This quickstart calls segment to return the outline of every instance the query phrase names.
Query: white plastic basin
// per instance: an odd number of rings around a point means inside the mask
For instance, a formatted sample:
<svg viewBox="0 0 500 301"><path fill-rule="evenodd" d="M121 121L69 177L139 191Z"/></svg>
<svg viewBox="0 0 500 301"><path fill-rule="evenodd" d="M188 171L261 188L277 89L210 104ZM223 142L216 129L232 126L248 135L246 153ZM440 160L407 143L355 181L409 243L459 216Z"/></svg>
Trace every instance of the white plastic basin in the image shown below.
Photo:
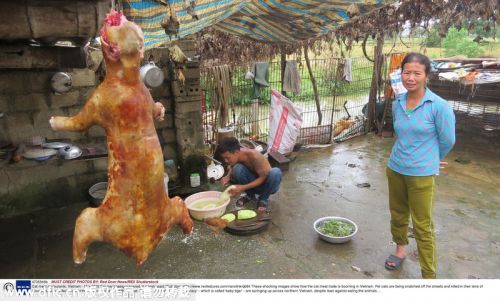
<svg viewBox="0 0 500 301"><path fill-rule="evenodd" d="M218 217L222 216L225 212L226 208L230 201L230 197L221 205L216 207L204 209L196 209L192 207L197 203L208 199L212 199L214 198L218 199L221 193L222 192L216 191L206 191L202 192L196 193L190 196L185 199L185 203L189 211L191 216L195 219L201 221L207 218Z"/></svg>

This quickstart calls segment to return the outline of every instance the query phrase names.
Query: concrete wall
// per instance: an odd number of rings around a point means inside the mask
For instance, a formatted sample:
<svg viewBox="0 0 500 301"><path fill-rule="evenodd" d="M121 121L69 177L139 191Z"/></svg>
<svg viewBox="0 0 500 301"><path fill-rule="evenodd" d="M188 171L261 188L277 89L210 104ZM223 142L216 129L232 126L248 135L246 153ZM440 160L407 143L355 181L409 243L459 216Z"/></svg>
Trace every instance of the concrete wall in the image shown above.
<svg viewBox="0 0 500 301"><path fill-rule="evenodd" d="M17 145L34 136L41 136L50 139L70 139L72 143L81 146L98 143L105 143L105 134L102 128L95 126L83 133L56 132L51 129L48 121L50 116L57 115L68 116L77 114L99 82L99 78L92 69L55 70L30 70L2 69L0 73L0 113L4 113L0 120L0 141L11 141ZM107 157L97 159L62 161L54 158L43 162L23 159L19 162L7 164L0 168L0 218L13 216L44 208L59 207L76 202L80 202L88 199L88 187L99 181L106 181ZM187 170L183 167L195 157L198 162L203 150L203 142L200 107L199 74L198 64L192 62L189 67L189 78L183 83L175 80L179 67L169 61L166 49L156 49L147 53L146 58L152 57L163 69L166 79L163 86L150 90L154 100L162 102L166 109L165 121L156 123L157 132L162 146L165 159L173 159L181 168L181 181L174 185L181 186L185 185L190 173L196 169L191 167ZM66 71L72 74L73 88L68 92L59 96L51 92L50 79L54 73L59 71Z"/></svg>
<svg viewBox="0 0 500 301"><path fill-rule="evenodd" d="M78 145L90 142L100 143L105 141L103 130L94 127L86 133L56 132L51 129L48 121L50 116L57 115L69 116L78 112L97 83L97 78L94 72L88 69L70 70L73 78L73 88L67 93L59 95L52 93L50 86L50 77L59 70L5 70L0 70L0 111L4 114L0 121L0 140L13 142L16 146L34 136L41 136L50 139L69 139ZM87 190L93 183L106 179L106 158L85 161L80 160L70 161L61 161L54 159L43 162L23 159L19 162L4 165L0 171L0 217L11 216L42 208L62 206L72 202L84 200L87 196Z"/></svg>

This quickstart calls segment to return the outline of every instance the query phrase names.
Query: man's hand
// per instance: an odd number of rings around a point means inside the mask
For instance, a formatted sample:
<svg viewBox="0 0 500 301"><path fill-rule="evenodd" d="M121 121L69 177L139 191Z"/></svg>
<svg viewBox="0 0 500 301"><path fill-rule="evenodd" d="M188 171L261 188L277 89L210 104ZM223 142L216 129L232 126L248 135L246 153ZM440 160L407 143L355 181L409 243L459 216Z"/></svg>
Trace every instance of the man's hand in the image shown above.
<svg viewBox="0 0 500 301"><path fill-rule="evenodd" d="M225 185L229 184L230 180L230 177L228 176L224 176L226 177L222 177L221 180L221 184L225 186Z"/></svg>
<svg viewBox="0 0 500 301"><path fill-rule="evenodd" d="M154 105L154 118L158 121L162 121L164 120L165 112L165 108L161 102L155 102Z"/></svg>
<svg viewBox="0 0 500 301"><path fill-rule="evenodd" d="M243 193L242 185L235 185L235 187L229 191L229 194L234 197L234 196L239 195L242 191Z"/></svg>
<svg viewBox="0 0 500 301"><path fill-rule="evenodd" d="M442 161L440 161L440 169L444 169L448 164L448 162Z"/></svg>

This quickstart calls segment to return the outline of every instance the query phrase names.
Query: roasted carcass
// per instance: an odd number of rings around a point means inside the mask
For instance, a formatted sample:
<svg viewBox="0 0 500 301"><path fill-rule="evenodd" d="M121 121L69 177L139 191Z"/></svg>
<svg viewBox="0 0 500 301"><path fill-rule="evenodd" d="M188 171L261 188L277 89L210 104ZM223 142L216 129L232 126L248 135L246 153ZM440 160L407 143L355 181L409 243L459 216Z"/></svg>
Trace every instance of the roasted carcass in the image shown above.
<svg viewBox="0 0 500 301"><path fill-rule="evenodd" d="M95 124L102 126L106 130L108 150L108 187L106 195L99 208L86 208L77 219L73 241L73 258L76 263L85 262L88 245L94 241L108 241L131 257L135 255L137 264L142 264L172 226L179 225L186 234L192 233L193 224L184 202L178 196L169 200L164 185L164 174L162 150L154 126L154 115L159 108L155 105L149 92L141 80L139 73L140 62L144 54L144 43L142 31L137 25L129 21L120 13L113 11L105 19L101 32L102 49L106 65L106 77L90 97L80 112L72 117L52 117L49 122L54 130L83 131Z"/></svg>

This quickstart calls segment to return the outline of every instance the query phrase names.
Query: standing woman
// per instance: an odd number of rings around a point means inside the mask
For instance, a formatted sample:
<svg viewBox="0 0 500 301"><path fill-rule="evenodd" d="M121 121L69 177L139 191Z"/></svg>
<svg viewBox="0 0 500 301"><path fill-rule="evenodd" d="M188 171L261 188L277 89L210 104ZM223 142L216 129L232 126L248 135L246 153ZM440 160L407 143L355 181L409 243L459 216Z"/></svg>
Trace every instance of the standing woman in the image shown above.
<svg viewBox="0 0 500 301"><path fill-rule="evenodd" d="M417 246L422 278L436 278L437 263L434 224L432 220L432 212L435 194L435 176L439 174L439 169L448 163L442 161L455 144L455 117L452 109L448 103L425 86L431 68L429 59L424 55L417 53L408 53L401 63L403 86L407 89L406 93L398 95L392 106L396 139L388 164L387 172L389 191L389 204L391 216L391 230L393 241L397 244L395 252L385 262L385 267L389 270L398 270L406 256L405 247L408 243L407 233L410 215L412 220Z"/></svg>

